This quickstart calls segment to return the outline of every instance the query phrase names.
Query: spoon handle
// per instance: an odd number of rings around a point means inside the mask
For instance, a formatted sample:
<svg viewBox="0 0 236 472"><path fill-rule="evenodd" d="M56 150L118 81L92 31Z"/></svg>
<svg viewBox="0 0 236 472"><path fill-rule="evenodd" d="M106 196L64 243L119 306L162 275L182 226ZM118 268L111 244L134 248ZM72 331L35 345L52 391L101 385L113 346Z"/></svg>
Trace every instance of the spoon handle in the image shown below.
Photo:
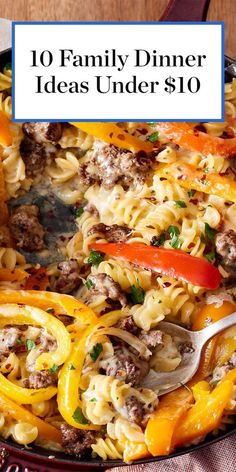
<svg viewBox="0 0 236 472"><path fill-rule="evenodd" d="M235 312L230 315L214 323L200 331L196 332L197 335L197 332L199 336L204 344L207 341L217 334L226 329L231 327L236 324L236 312Z"/></svg>

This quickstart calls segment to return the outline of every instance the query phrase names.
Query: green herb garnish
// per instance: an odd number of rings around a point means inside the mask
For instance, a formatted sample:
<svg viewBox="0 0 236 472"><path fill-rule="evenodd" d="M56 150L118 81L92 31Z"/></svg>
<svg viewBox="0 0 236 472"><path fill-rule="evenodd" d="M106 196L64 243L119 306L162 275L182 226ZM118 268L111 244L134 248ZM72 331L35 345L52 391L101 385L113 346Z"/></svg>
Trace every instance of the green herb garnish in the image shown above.
<svg viewBox="0 0 236 472"><path fill-rule="evenodd" d="M87 281L85 283L86 287L90 290L93 286L93 282L89 279L87 279Z"/></svg>
<svg viewBox="0 0 236 472"><path fill-rule="evenodd" d="M83 424L85 425L89 423L89 422L85 416L84 415L80 407L77 407L72 416L73 419L78 423Z"/></svg>
<svg viewBox="0 0 236 472"><path fill-rule="evenodd" d="M58 365L54 363L51 368L48 369L48 372L51 373L55 373L58 369Z"/></svg>
<svg viewBox="0 0 236 472"><path fill-rule="evenodd" d="M206 174L209 173L209 168L205 167L207 168L203 168L203 172Z"/></svg>
<svg viewBox="0 0 236 472"><path fill-rule="evenodd" d="M145 294L144 290L140 287L135 287L137 286L133 285L130 287L131 293L131 298L133 303L136 304L142 304L144 301Z"/></svg>
<svg viewBox="0 0 236 472"><path fill-rule="evenodd" d="M153 133L148 137L148 140L153 143L157 141L159 138L159 132L157 131Z"/></svg>
<svg viewBox="0 0 236 472"><path fill-rule="evenodd" d="M68 368L70 370L75 370L75 368L73 364L71 363L69 363Z"/></svg>
<svg viewBox="0 0 236 472"><path fill-rule="evenodd" d="M91 351L89 352L91 359L95 362L103 350L103 347L101 343L96 343L93 347Z"/></svg>
<svg viewBox="0 0 236 472"><path fill-rule="evenodd" d="M187 206L185 202L181 200L177 200L176 202L175 200L175 204L177 208L187 208Z"/></svg>
<svg viewBox="0 0 236 472"><path fill-rule="evenodd" d="M77 218L81 216L84 212L84 208L82 207L81 207L77 209L76 210L75 214Z"/></svg>
<svg viewBox="0 0 236 472"><path fill-rule="evenodd" d="M156 247L163 246L165 242L166 237L165 239L165 234L163 233L158 237L154 236L151 241L151 245L154 246L158 246Z"/></svg>
<svg viewBox="0 0 236 472"><path fill-rule="evenodd" d="M55 313L55 309L53 308L49 308L45 311L48 313L54 314Z"/></svg>
<svg viewBox="0 0 236 472"><path fill-rule="evenodd" d="M178 228L179 227L173 226L175 225L170 225L168 229L169 230L167 230L171 237L171 239L170 243L171 247L175 249L179 249L180 248L182 243L180 242L179 237L180 232Z"/></svg>
<svg viewBox="0 0 236 472"><path fill-rule="evenodd" d="M104 258L103 254L97 251L93 250L92 250L88 258L88 263L92 265L97 266L102 262Z"/></svg>
<svg viewBox="0 0 236 472"><path fill-rule="evenodd" d="M215 258L215 254L214 252L210 252L206 254L204 254L204 257L210 262L214 262Z"/></svg>
<svg viewBox="0 0 236 472"><path fill-rule="evenodd" d="M26 346L28 351L29 351L36 348L36 345L34 341L30 339L27 339L26 342Z"/></svg>
<svg viewBox="0 0 236 472"><path fill-rule="evenodd" d="M191 198L195 195L196 191L197 190L192 189L188 191L188 195L190 199Z"/></svg>
<svg viewBox="0 0 236 472"><path fill-rule="evenodd" d="M97 402L97 400L94 396L94 398L90 399L90 402Z"/></svg>
<svg viewBox="0 0 236 472"><path fill-rule="evenodd" d="M151 127L153 127L157 124L154 122L149 122L147 124Z"/></svg>
<svg viewBox="0 0 236 472"><path fill-rule="evenodd" d="M214 228L210 227L211 226L207 223L205 223L205 234L208 239L213 240L214 240L215 236L217 232Z"/></svg>

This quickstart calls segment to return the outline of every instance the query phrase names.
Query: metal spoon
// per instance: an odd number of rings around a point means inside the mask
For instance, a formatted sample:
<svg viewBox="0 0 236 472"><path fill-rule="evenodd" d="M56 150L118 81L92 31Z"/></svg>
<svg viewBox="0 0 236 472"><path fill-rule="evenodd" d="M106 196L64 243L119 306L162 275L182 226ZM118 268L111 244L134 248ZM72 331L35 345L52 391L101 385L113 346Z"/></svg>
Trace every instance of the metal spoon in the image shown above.
<svg viewBox="0 0 236 472"><path fill-rule="evenodd" d="M169 372L157 372L152 369L150 371L143 381L142 386L156 390L158 390L159 395L172 391L180 387L180 385L188 382L194 375L198 369L202 350L206 342L214 336L224 330L236 324L236 311L234 313L214 323L200 331L190 331L172 323L166 322L161 322L157 327L163 332L172 336L170 337L178 337L181 341L181 342L190 344L192 348L190 352L184 355L180 364L175 371Z"/></svg>

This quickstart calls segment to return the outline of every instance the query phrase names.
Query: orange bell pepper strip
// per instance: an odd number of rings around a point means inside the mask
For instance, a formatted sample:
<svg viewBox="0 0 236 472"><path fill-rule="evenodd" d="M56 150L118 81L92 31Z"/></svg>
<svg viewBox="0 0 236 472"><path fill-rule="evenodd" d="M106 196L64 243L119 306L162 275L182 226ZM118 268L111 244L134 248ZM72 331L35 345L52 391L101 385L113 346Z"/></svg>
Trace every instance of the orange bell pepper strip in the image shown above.
<svg viewBox="0 0 236 472"><path fill-rule="evenodd" d="M184 414L190 406L193 401L193 395L190 389L182 387L175 391L167 394L162 397L158 406L157 409L148 422L145 432L145 443L150 453L154 456L168 455L172 449L172 438L177 425Z"/></svg>
<svg viewBox="0 0 236 472"><path fill-rule="evenodd" d="M9 217L7 204L6 202L7 200L5 185L5 181L4 177L2 161L0 157L0 225L4 225L8 220L8 215ZM1 122L0 124L1 126Z"/></svg>
<svg viewBox="0 0 236 472"><path fill-rule="evenodd" d="M123 455L124 461L128 463L138 459L150 457L150 453L145 443L140 443L129 441L128 440L125 442L125 446Z"/></svg>
<svg viewBox="0 0 236 472"><path fill-rule="evenodd" d="M9 125L10 123L5 114L1 111L0 112L0 144L4 146L10 146L12 143L12 136Z"/></svg>
<svg viewBox="0 0 236 472"><path fill-rule="evenodd" d="M192 326L192 331L197 331L203 329L213 323L229 315L234 312L236 308L235 304L225 300L220 307L214 304L205 305L196 315L195 319ZM200 365L198 370L194 378L195 382L198 379L203 379L209 376L212 371L214 367L214 363L216 348L219 341L221 335L219 334L209 341L205 346L202 353Z"/></svg>
<svg viewBox="0 0 236 472"><path fill-rule="evenodd" d="M195 285L207 288L214 289L218 288L220 283L221 277L219 270L206 260L188 254L183 251L179 250L148 246L141 244L109 243L94 243L90 245L91 248L109 255L115 257L119 258L155 272L159 273L194 284Z"/></svg>
<svg viewBox="0 0 236 472"><path fill-rule="evenodd" d="M213 358L212 363L213 367L220 366L224 365L230 358L236 350L236 341L235 337L228 337L220 336L219 334L219 339L217 343L216 349L215 349Z"/></svg>
<svg viewBox="0 0 236 472"><path fill-rule="evenodd" d="M0 393L0 410L6 415L14 419L18 422L27 422L37 427L40 438L60 444L61 444L61 432L49 423L45 422L40 418L34 415L27 409L17 404L10 399L1 392Z"/></svg>
<svg viewBox="0 0 236 472"><path fill-rule="evenodd" d="M0 268L0 281L19 282L20 282L29 277L29 274L25 271L22 269L13 269L13 270L5 268Z"/></svg>
<svg viewBox="0 0 236 472"><path fill-rule="evenodd" d="M189 164L182 163L178 161L171 164L162 165L157 169L156 174L160 177L165 178L172 182L176 182L182 187L221 197L229 201L236 202L236 181L230 179L215 173L205 174L202 169L195 169L195 167Z"/></svg>
<svg viewBox="0 0 236 472"><path fill-rule="evenodd" d="M4 303L12 303L27 304L31 306L39 307L47 311L48 310L55 311L55 315L66 314L77 319L81 324L81 326L92 324L96 322L97 318L94 312L80 301L69 295L60 294L52 292L31 290L0 290L0 304Z"/></svg>
<svg viewBox="0 0 236 472"><path fill-rule="evenodd" d="M207 156L210 154L216 154L225 157L233 157L236 153L236 138L223 139L223 138L213 136L203 132L193 129L190 124L182 122L158 122L156 124L157 130L165 135L169 140L182 147L192 151L196 151L201 153Z"/></svg>
<svg viewBox="0 0 236 472"><path fill-rule="evenodd" d="M127 149L133 152L143 151L147 152L151 152L153 149L153 144L148 141L143 141L136 137L124 131L120 127L113 123L103 122L71 122L70 124L99 139L108 143L124 149Z"/></svg>
<svg viewBox="0 0 236 472"><path fill-rule="evenodd" d="M172 447L180 446L188 443L192 441L203 437L210 432L219 427L223 413L232 396L234 383L229 380L224 380L217 385L217 387L210 393L203 392L205 393L200 398L186 413L181 419L174 432L172 440Z"/></svg>
<svg viewBox="0 0 236 472"><path fill-rule="evenodd" d="M24 287L25 290L45 290L48 288L49 284L49 279L45 268L41 267L39 269L35 269L31 270L31 271Z"/></svg>

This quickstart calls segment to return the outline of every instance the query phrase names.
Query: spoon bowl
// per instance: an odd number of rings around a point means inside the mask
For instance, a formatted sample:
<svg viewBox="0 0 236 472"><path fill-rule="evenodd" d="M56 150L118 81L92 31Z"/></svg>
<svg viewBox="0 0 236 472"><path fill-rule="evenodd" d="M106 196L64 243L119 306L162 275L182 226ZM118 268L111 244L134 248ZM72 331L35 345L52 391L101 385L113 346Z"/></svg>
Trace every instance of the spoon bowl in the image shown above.
<svg viewBox="0 0 236 472"><path fill-rule="evenodd" d="M164 333L169 335L173 338L177 338L181 340L181 343L186 344L189 348L185 355L183 355L181 362L175 370L170 372L156 372L155 370L151 369L142 384L143 387L150 388L157 391L159 395L167 393L179 388L181 384L186 384L194 375L197 371L200 363L202 350L206 342L214 336L224 330L236 324L236 311L234 313L218 321L199 331L190 331L182 327L172 323L166 322L161 322L159 325L160 330Z"/></svg>

